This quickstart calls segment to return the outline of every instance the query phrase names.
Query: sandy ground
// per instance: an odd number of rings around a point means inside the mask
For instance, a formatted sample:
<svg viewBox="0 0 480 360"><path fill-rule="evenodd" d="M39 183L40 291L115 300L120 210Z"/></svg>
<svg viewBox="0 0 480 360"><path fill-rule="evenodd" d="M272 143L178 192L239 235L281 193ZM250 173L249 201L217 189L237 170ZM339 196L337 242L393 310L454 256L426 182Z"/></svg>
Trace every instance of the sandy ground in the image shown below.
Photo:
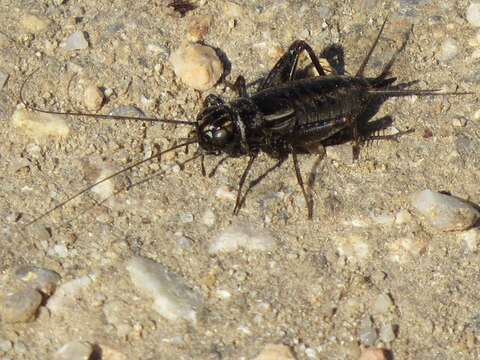
<svg viewBox="0 0 480 360"><path fill-rule="evenodd" d="M395 339L386 343L376 336L373 345L389 349L394 359L479 359L479 253L466 247L458 232L438 233L420 224L414 216L403 222L391 220L409 206L408 196L417 190L430 189L447 192L480 204L478 106L477 96L438 98L404 98L387 101L374 117L392 116L397 130L415 129L397 142L379 142L361 152L360 160L351 166L328 158L321 161L313 188L315 204L313 221L307 221L305 204L289 161L252 190L238 218L232 215L234 200L216 195L219 189L235 189L247 159L228 160L212 179L201 177L198 161L187 164L182 172L176 164L190 157L183 150L115 179L116 186L139 181L155 173L154 177L100 206L93 206L92 193L82 197L26 228L21 226L95 180L101 168L119 169L159 148L170 146L188 135L188 129L169 125L99 120L83 117L69 117L70 136L35 142L9 122L18 103L20 86L28 74L39 69L24 89L28 100L50 110L82 109L82 81L113 90L100 112L132 104L150 116L194 120L207 93L214 93L228 98L234 95L222 83L204 94L188 88L176 79L168 62L168 54L178 47L193 16L213 16L214 20L204 41L223 55L228 81L241 74L250 82L266 74L275 62L279 47L285 49L296 38L305 39L319 52L332 42L344 46L346 70L354 74L387 15L390 19L381 42L368 69L369 74L378 73L400 43L410 23L416 24L408 45L392 71L403 82L419 80L417 87L479 92L476 29L464 19L468 1L358 1L240 1L241 14L226 14L224 1L205 1L184 18L165 7L166 1L41 1L1 0L0 5L0 71L10 77L0 93L0 224L0 290L3 295L20 287L13 274L18 265L29 264L53 270L61 274L63 282L89 274L96 280L59 316L42 310L33 322L14 324L0 323L0 337L14 346L3 355L10 359L49 359L55 350L73 339L115 349L130 359L253 359L269 342L290 345L297 359L355 359L361 342L361 321L371 316L376 331L386 324L395 330ZM150 298L140 295L131 283L123 263L133 255L149 256L180 275L205 296L205 313L197 325L165 320L150 308ZM278 248L267 252L243 251L214 255L207 252L211 240L233 222L247 223L270 232L278 241ZM78 29L88 35L88 49L67 52L59 44ZM375 313L374 305L380 294L388 294L394 304L385 313ZM262 155L251 176L258 176L275 162ZM315 164L316 156L301 156L301 170L307 175ZM444 58L441 48L447 39L458 46L451 59ZM118 306L115 323L105 316L105 305L116 301ZM33 28L27 13L49 22L44 29ZM215 296L220 288L232 294L228 301ZM213 168L219 158L207 158L206 167ZM214 212L214 221L203 220L208 209ZM70 96L66 88L75 71L80 74L72 80ZM377 223L378 215L385 215L385 224ZM464 116L466 124L453 120Z"/></svg>

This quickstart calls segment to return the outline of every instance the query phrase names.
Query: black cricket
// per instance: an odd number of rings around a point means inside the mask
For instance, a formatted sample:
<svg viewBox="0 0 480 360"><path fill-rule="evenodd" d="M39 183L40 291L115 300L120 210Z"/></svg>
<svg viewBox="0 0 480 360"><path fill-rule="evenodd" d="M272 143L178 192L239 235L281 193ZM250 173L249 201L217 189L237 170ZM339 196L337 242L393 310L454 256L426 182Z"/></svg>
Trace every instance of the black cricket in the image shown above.
<svg viewBox="0 0 480 360"><path fill-rule="evenodd" d="M279 166L291 155L296 177L307 204L308 218L312 219L313 209L313 202L305 188L298 162L297 154L309 153L312 148L337 142L348 136L352 143L355 158L357 158L360 146L365 140L380 139L396 139L396 136L365 135L358 129L365 112L374 103L386 98L402 96L461 95L468 93L440 93L436 90L406 90L401 85L391 86L397 79L390 76L390 70L397 56L405 47L408 37L376 78L364 77L364 70L380 38L386 23L385 21L367 55L354 76L333 74L327 75L311 47L304 41L298 40L293 43L261 83L257 92L251 96L248 96L244 77L239 76L233 86L238 93L238 98L228 102L218 96L210 95L205 98L203 109L198 115L195 121L186 121L151 118L135 118L120 116L47 111L30 106L21 98L26 107L32 110L49 113L78 116L90 116L95 118L146 121L178 124L194 127L194 136L186 142L155 154L148 158L137 162L85 188L28 223L33 223L99 184L148 161L159 158L164 153L196 143L200 146L192 159L201 158L202 174L206 174L203 164L204 155L224 155L235 158L245 156L250 158L240 180L233 214L237 214L243 204L242 189L251 168L261 151L278 160L267 173L251 183L246 193L266 174ZM318 75L312 78L296 79L297 65L302 51L306 51Z"/></svg>

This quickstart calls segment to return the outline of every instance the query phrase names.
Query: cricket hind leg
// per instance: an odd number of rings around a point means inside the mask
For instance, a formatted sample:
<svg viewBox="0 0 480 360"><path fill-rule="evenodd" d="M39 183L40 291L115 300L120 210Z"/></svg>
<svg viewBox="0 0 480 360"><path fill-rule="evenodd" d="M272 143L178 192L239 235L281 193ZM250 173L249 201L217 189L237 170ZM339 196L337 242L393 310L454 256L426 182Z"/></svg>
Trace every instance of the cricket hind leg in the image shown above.
<svg viewBox="0 0 480 360"><path fill-rule="evenodd" d="M253 153L250 157L249 161L241 177L238 188L235 206L233 211L233 215L238 215L239 209L240 211L242 189L248 175L254 162L258 155L258 153Z"/></svg>
<svg viewBox="0 0 480 360"><path fill-rule="evenodd" d="M312 48L304 40L295 40L290 46L284 55L279 59L270 72L260 85L260 90L272 87L293 80L295 72L297 68L299 58L303 50L307 52L315 68L321 77L326 75L326 74L318 58Z"/></svg>
<svg viewBox="0 0 480 360"><path fill-rule="evenodd" d="M372 54L376 47L382 34L387 21L387 19L385 19L376 38L373 43L369 50L369 51L364 59L357 72L354 77L363 77L364 75L364 71Z"/></svg>
<svg viewBox="0 0 480 360"><path fill-rule="evenodd" d="M310 195L312 194L307 193L303 180L300 169L298 161L297 154L294 148L292 148L292 157L297 181L302 191L307 207L307 216L310 221L313 217L313 201L311 196Z"/></svg>

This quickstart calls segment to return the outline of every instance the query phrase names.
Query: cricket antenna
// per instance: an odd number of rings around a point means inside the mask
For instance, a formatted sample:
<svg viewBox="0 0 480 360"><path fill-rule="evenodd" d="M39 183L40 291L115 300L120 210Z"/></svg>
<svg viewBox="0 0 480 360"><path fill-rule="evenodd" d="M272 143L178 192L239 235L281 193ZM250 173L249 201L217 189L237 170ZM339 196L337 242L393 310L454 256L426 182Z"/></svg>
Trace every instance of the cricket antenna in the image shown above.
<svg viewBox="0 0 480 360"><path fill-rule="evenodd" d="M157 153L145 159L135 162L124 168L110 175L105 177L90 185L86 187L50 209L41 215L28 222L28 223L23 226L27 227L32 225L53 212L58 209L64 207L66 204L82 195L96 186L105 182L144 163L151 161L156 158L160 158L164 154L170 152L179 148L187 146L198 142L195 138L188 141L172 147L163 151Z"/></svg>
<svg viewBox="0 0 480 360"><path fill-rule="evenodd" d="M26 109L33 111L50 114L62 115L67 116L87 116L93 118L101 119L122 120L163 123L172 124L195 126L196 122L183 120L178 120L162 119L151 117L139 117L115 115L93 114L84 113L76 112L67 112L53 111L41 109L29 104L25 99L23 95L25 85L29 80L39 69L39 67L31 73L31 74L27 76L25 80L22 84L20 90L20 102L24 105Z"/></svg>

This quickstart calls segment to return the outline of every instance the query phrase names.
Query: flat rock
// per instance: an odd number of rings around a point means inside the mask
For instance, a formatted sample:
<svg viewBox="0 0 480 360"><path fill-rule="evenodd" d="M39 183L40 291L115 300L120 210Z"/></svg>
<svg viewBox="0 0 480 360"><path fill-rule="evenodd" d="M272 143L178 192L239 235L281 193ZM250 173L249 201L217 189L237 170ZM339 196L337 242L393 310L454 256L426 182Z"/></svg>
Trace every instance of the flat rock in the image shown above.
<svg viewBox="0 0 480 360"><path fill-rule="evenodd" d="M42 301L42 297L39 292L28 287L27 289L16 292L7 296L0 301L0 318L2 322L14 323L17 322L27 322L33 320Z"/></svg>
<svg viewBox="0 0 480 360"><path fill-rule="evenodd" d="M480 212L471 205L453 196L443 194L429 190L425 190L413 194L411 197L411 203L417 214L433 228L442 231L454 231L465 230L473 226L478 220L480 216Z"/></svg>
<svg viewBox="0 0 480 360"><path fill-rule="evenodd" d="M213 241L209 248L210 253L232 252L240 248L257 251L265 251L272 250L276 245L276 239L267 231L248 224L234 224L228 228L218 236Z"/></svg>
<svg viewBox="0 0 480 360"><path fill-rule="evenodd" d="M480 27L480 3L472 2L467 9L466 14L467 21L472 25L476 27Z"/></svg>
<svg viewBox="0 0 480 360"><path fill-rule="evenodd" d="M26 14L21 17L20 22L20 23L24 30L31 33L38 33L43 31L47 29L49 24L50 23L48 19L40 16L38 16L31 14Z"/></svg>
<svg viewBox="0 0 480 360"><path fill-rule="evenodd" d="M126 266L132 281L136 288L148 295L153 297L154 301L152 308L162 316L172 321L183 319L193 323L197 321L199 310L202 304L202 296L188 285L185 280L177 274L170 271L161 264L149 259L137 256L129 260Z"/></svg>

